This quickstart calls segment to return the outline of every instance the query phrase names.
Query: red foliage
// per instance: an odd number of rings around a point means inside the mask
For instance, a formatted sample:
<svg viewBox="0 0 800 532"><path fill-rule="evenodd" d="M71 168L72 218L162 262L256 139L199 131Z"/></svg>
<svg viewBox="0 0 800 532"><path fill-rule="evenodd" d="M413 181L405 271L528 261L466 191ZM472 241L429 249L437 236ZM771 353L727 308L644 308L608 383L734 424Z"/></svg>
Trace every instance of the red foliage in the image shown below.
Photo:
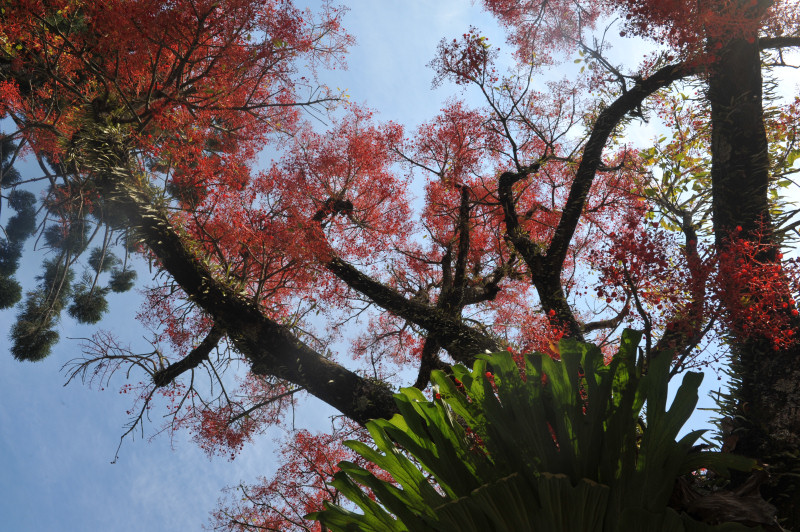
<svg viewBox="0 0 800 532"><path fill-rule="evenodd" d="M217 528L231 531L268 530L317 532L321 530L319 522L310 522L303 519L306 514L322 510L325 499L341 505L346 503L330 484L333 474L338 471L338 463L343 460L351 461L369 470L384 480L389 480L384 472L342 445L342 441L348 439L366 439L365 430L347 424L329 434L313 434L305 430L296 431L281 442L282 464L270 479L263 478L259 484L228 489L230 503L222 506L212 515Z"/></svg>
<svg viewBox="0 0 800 532"><path fill-rule="evenodd" d="M171 429L178 430L187 424L195 434L194 439L202 449L210 455L228 456L232 461L236 455L255 435L262 434L269 428L279 424L283 419L285 412L294 405L293 392L281 383L276 384L270 379L248 374L240 385L235 396L247 402L229 401L216 407L205 405L201 408L185 407L183 411L176 412L177 419Z"/></svg>
<svg viewBox="0 0 800 532"><path fill-rule="evenodd" d="M702 62L713 60L717 51L730 39L744 38L752 42L757 36L792 35L800 23L796 0L645 0L603 0L577 3L567 0L552 1L532 0L484 0L484 5L510 29L513 43L519 51L521 59L528 60L535 55L542 62L541 55L554 51L569 51L574 44L581 40L584 32L593 28L600 17L621 14L624 19L624 29L620 32L621 36L632 35L653 39L658 45L670 47L684 58Z"/></svg>
<svg viewBox="0 0 800 532"><path fill-rule="evenodd" d="M456 84L463 85L479 81L491 83L497 81L495 70L492 65L497 56L497 50L492 48L485 36L479 35L477 28L471 27L468 33L463 34L461 39L454 39L448 43L443 40L440 44L436 59L430 65L438 72L433 84L438 85L445 79L452 79Z"/></svg>
<svg viewBox="0 0 800 532"><path fill-rule="evenodd" d="M4 82L4 111L55 126L61 138L77 130L88 106L101 115L116 102L123 102L125 112L117 121L133 124L140 150L150 158L178 171L177 185L191 188L209 178L219 180L219 169L237 160L244 162L265 133L294 127L298 117L296 108L286 104L296 102L295 92L302 81L296 75L295 61L304 57L316 61L337 61L351 38L341 32L338 12L326 5L321 22L283 0L256 2L248 0L200 1L180 0L166 4L158 0L117 0L106 2L20 0L4 7L2 41L10 46L14 69L23 76L26 68L40 60L51 61L59 73L23 97ZM63 148L49 129L31 128L23 133L56 156ZM225 140L223 131L237 133ZM52 102L60 102L54 115Z"/></svg>
<svg viewBox="0 0 800 532"><path fill-rule="evenodd" d="M712 44L712 54L715 47L722 47L720 39L745 38L752 39L759 28L763 26L768 13L767 8L774 3L761 0L716 0L697 2L690 0L664 0L643 2L639 0L625 0L616 3L626 14L626 24L629 30L636 34L654 37L660 41L669 43L679 50L699 53L709 40Z"/></svg>
<svg viewBox="0 0 800 532"><path fill-rule="evenodd" d="M775 252L773 247L756 241L740 238L736 235L726 249L720 253L715 296L727 311L726 317L732 329L738 332L742 338L769 342L774 350L786 349L798 343L797 332L794 326L798 313L796 299L800 290L800 263L795 259L785 259L779 253L776 260L770 258Z"/></svg>
<svg viewBox="0 0 800 532"><path fill-rule="evenodd" d="M571 0L483 0L484 7L491 12L509 29L511 42L518 48L520 60L529 61L535 57L536 61L545 62L549 52L571 49L584 31L593 27L598 18L606 12L606 7L603 2L586 2L578 3Z"/></svg>
<svg viewBox="0 0 800 532"><path fill-rule="evenodd" d="M378 123L369 109L347 104L323 133L302 119L300 107L331 108L337 96L300 75L298 63L336 63L351 39L340 27L340 11L325 3L318 18L284 0L110 0L105 2L20 0L2 5L0 43L9 71L19 79L45 71L51 74L31 87L0 81L0 118L11 117L20 127L17 137L54 163L64 162L87 123L113 126L129 145L135 168L129 177L158 196L193 260L287 333L335 361L331 348L345 325L361 318L368 324L363 335L351 339L352 355L377 378L401 380L418 367L425 343L436 335L385 302L391 297L475 330L516 355L534 350L558 357L558 342L571 328L542 303L535 284L552 271L587 338L612 351L621 322L646 329L648 341L684 335L689 350L724 306L732 329L781 349L795 344L797 267L770 259L772 248L738 238L717 257L690 225L682 228L686 242L649 220L657 210L640 178L649 162L621 144L595 156L599 164L562 263L548 263L582 158L585 128L609 107L595 103L596 93L615 98L644 77L619 74L609 64L574 81L551 82L534 91L534 72L560 52L577 50L591 56L583 35L603 16L621 9L627 30L696 57L725 38L754 38L758 27L769 33L796 23L797 14L781 20L787 1L766 10L759 0L576 2L569 0L484 0L484 4L508 27L520 61L519 69L505 76L497 72L498 49L472 27L458 39L442 43L433 62L437 83L447 80L477 89L486 101L481 108L450 99L438 115L409 134L397 123ZM281 423L298 390L277 369L272 377L247 374L234 390L208 391L194 385L194 365L186 381L123 386L145 411L157 391L167 398L172 430L189 428L204 451L232 457L252 438ZM273 478L245 489L215 515L218 525L232 529L309 530L302 516L338 496L328 483L338 461L358 459L341 445L341 437L365 438L364 430L348 425L328 435L298 431L281 444L284 460ZM151 378L190 355L215 324L175 282L163 274L148 291L139 317L152 332L153 353L134 355L109 336L94 338L95 376L106 381L112 372L140 368ZM707 152L707 127L698 110L678 110L669 96L655 96L667 126L681 129L662 155L692 159L692 169L708 164L696 152ZM55 184L46 201L67 233L74 214L98 213L100 203L91 168L77 168L74 177ZM240 359L233 335L200 361L215 385L229 381L218 374ZM794 140L795 109L774 118L774 128L789 146ZM333 258L353 264L368 279L353 283L330 271ZM510 191L513 213L500 201L499 180L504 171L519 174ZM529 257L513 244L509 219L517 220ZM263 172L251 170L264 147L277 150ZM362 286L371 282L390 295L379 301ZM665 58L648 60L644 76ZM409 190L421 178L420 199Z"/></svg>

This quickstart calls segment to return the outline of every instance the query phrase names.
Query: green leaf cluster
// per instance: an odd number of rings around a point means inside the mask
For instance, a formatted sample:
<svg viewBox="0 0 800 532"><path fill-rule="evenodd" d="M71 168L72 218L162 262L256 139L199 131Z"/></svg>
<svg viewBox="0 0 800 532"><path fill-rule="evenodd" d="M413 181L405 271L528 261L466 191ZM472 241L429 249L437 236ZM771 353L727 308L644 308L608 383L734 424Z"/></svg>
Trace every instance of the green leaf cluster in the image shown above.
<svg viewBox="0 0 800 532"><path fill-rule="evenodd" d="M347 446L391 475L392 483L351 462L341 462L333 485L361 510L361 514L327 502L325 511L308 515L333 531L414 531L467 532L540 530L593 532L645 530L654 532L751 530L739 524L707 525L667 507L677 478L704 467L725 475L731 469L750 470L755 462L728 454L695 450L693 446L703 431L694 431L677 440L679 432L696 406L702 373L687 373L670 407L666 408L670 354L656 356L643 376L634 362L640 335L627 330L618 352L607 365L598 346L565 339L560 344L561 361L540 353L525 356L524 377L510 353L483 354L471 369L455 365L453 378L436 371L432 376L438 399L429 402L416 388L403 389L395 398L400 412L390 420L373 420L367 425L375 446L351 440Z"/></svg>
<svg viewBox="0 0 800 532"><path fill-rule="evenodd" d="M40 242L50 250L51 256L43 261L37 287L25 294L25 299L19 307L17 318L11 329L11 353L19 360L37 361L47 357L58 340L57 324L63 311L82 323L92 324L98 322L108 310L107 294L111 292L125 292L133 287L136 277L135 271L111 252L110 248L119 242L119 237L114 239L114 227L122 229L127 238L130 232L124 222L125 216L108 208L101 202L87 209L80 198L73 206L52 199L63 194L56 185L52 185L42 206L48 213L41 225ZM15 212L0 231L0 309L10 308L22 300L22 287L15 277L26 240L37 232L36 196L18 188L21 177L13 165L16 148L10 137L0 135L0 188L7 205ZM101 245L86 252L103 224L108 225ZM81 281L74 284L79 258L84 254L88 255ZM102 274L108 274L108 281L104 286ZM90 188L94 186L90 180L84 184Z"/></svg>
<svg viewBox="0 0 800 532"><path fill-rule="evenodd" d="M9 219L4 229L5 238L0 237L0 309L9 308L17 303L21 297L21 287L14 276L18 267L24 243L35 231L35 196L30 192L18 190L12 190L8 196L8 205L16 212Z"/></svg>
<svg viewBox="0 0 800 532"><path fill-rule="evenodd" d="M30 192L13 189L7 195L8 204L16 213L9 218L0 238L0 309L10 308L21 299L21 286L14 277L21 257L23 244L35 231L35 196ZM16 147L9 137L0 136L0 190L11 187L21 178L18 172L11 164Z"/></svg>
<svg viewBox="0 0 800 532"><path fill-rule="evenodd" d="M37 277L39 284L37 289L27 293L25 301L15 323L12 327L10 336L12 343L10 351L16 360L39 361L49 355L53 345L58 342L59 334L55 330L59 317L71 294L74 274L61 258L53 260L45 260L43 264L43 273Z"/></svg>

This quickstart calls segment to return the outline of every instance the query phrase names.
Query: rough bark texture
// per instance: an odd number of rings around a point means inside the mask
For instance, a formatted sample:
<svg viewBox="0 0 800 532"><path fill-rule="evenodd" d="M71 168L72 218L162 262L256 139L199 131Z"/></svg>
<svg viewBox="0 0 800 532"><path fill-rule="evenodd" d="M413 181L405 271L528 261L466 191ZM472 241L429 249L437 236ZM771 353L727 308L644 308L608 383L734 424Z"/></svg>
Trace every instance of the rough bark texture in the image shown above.
<svg viewBox="0 0 800 532"><path fill-rule="evenodd" d="M376 304L398 316L425 329L431 334L435 335L440 343L457 362L471 365L477 353L498 351L498 344L494 339L464 324L459 317L454 317L435 307L408 299L396 291L363 274L351 265L338 258L334 258L326 264L327 269L355 290L366 296Z"/></svg>
<svg viewBox="0 0 800 532"><path fill-rule="evenodd" d="M148 189L131 171L124 140L101 132L84 132L84 138L78 140L75 152L76 163L84 170L89 170L108 205L126 215L127 221L136 230L139 237L155 255L160 263L193 302L214 318L215 324L223 329L238 351L247 356L254 374L268 374L300 386L352 419L362 424L371 419L389 417L396 412L392 390L383 383L364 378L321 355L296 337L288 328L265 316L253 301L237 293L225 283L218 281L197 255L189 250L180 236L180 230L172 225Z"/></svg>
<svg viewBox="0 0 800 532"><path fill-rule="evenodd" d="M762 77L758 43L742 39L736 39L725 44L709 75L708 98L711 105L713 216L717 247L725 251L734 236L772 244L772 237L768 201L769 165L762 99ZM734 393L738 430L735 451L764 461L775 466L774 471L779 471L763 489L765 496L778 506L778 514L794 527L800 526L800 491L795 480L787 474L796 468L800 449L800 349L774 351L766 339L747 337L734 329L731 345L736 373L741 380ZM776 248L766 251L758 260L776 261Z"/></svg>

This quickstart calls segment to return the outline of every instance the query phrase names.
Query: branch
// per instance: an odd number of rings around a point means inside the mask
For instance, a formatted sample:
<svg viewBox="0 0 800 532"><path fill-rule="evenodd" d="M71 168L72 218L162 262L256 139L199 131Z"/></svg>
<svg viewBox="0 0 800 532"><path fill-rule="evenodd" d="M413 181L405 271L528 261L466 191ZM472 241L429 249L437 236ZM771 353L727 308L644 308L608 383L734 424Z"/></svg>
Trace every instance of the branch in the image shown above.
<svg viewBox="0 0 800 532"><path fill-rule="evenodd" d="M456 255L455 273L449 283L443 283L442 290L437 306L454 317L459 317L463 308L463 302L465 290L465 282L470 243L470 233L469 220L470 214L469 195L470 189L464 184L461 188L461 197L458 222L458 232L459 240Z"/></svg>
<svg viewBox="0 0 800 532"><path fill-rule="evenodd" d="M537 173L545 158L542 159L516 173L506 172L501 175L498 184L498 196L504 212L504 219L506 226L506 235L528 266L532 281L538 293L543 309L548 312L552 310L559 321L567 326L569 336L581 341L583 340L583 331L567 301L561 282L561 266L563 259L556 268L551 262L549 257L543 255L541 247L532 241L520 224L516 211L513 193L513 185L525 178L532 173Z"/></svg>
<svg viewBox="0 0 800 532"><path fill-rule="evenodd" d="M218 344L224 335L224 330L215 323L201 343L196 347L184 358L168 366L157 371L153 375L153 381L156 387L163 387L169 385L173 380L186 371L195 368L208 359L211 352Z"/></svg>
<svg viewBox="0 0 800 532"><path fill-rule="evenodd" d="M499 177L498 193L506 225L506 235L527 264L544 309L555 312L558 319L568 327L570 336L583 339L582 330L566 300L560 277L569 246L585 206L587 197L596 174L602 167L602 152L611 134L626 114L634 112L649 95L696 71L682 63L661 68L648 78L639 81L598 115L586 145L560 220L549 245L545 252L532 241L521 226L515 208L512 188L515 183L538 171L543 160L538 161L532 165L517 172L506 172Z"/></svg>
<svg viewBox="0 0 800 532"><path fill-rule="evenodd" d="M499 282L506 276L505 265L500 265L493 272L472 286L465 286L462 301L464 307L488 301L494 300L500 291Z"/></svg>
<svg viewBox="0 0 800 532"><path fill-rule="evenodd" d="M651 76L638 82L599 114L595 122L590 136L583 150L583 154L558 225L546 254L548 258L549 266L561 269L570 243L576 229L594 178L602 162L602 152L611 134L625 115L636 109L648 96L680 79L695 73L695 69L682 64L675 64L661 68Z"/></svg>
<svg viewBox="0 0 800 532"><path fill-rule="evenodd" d="M630 312L630 305L628 300L622 310L614 317L607 319L588 323L582 326L582 332L587 333L596 330L614 328L618 326Z"/></svg>
<svg viewBox="0 0 800 532"><path fill-rule="evenodd" d="M231 425L240 419L247 416L260 408L271 404L305 390L302 388L296 388L292 389L260 402L256 404L227 420L227 426Z"/></svg>
<svg viewBox="0 0 800 532"><path fill-rule="evenodd" d="M465 186L462 190L459 227L460 237L455 280L460 286L447 293L447 285L443 289L439 304L435 309L425 302L407 298L397 291L361 272L353 266L331 252L333 257L323 264L326 268L350 288L360 293L385 310L407 321L427 330L430 336L434 336L441 347L447 350L454 359L465 364L471 364L478 353L495 351L499 348L492 338L464 324L460 318L461 303L469 243L469 189ZM329 198L311 219L322 226L328 216L352 211L352 204L349 200L338 198ZM443 264L444 276L448 276L448 267Z"/></svg>
<svg viewBox="0 0 800 532"><path fill-rule="evenodd" d="M95 178L101 193L111 207L123 213L140 238L156 256L164 270L168 272L193 302L214 318L215 323L225 330L231 342L251 363L253 373L271 375L304 388L313 395L334 407L348 417L361 424L371 419L391 416L397 411L391 390L381 383L366 379L327 359L295 336L289 328L276 322L263 314L257 303L241 295L224 282L217 280L199 256L189 250L180 235L145 185L136 185L140 181L134 171L125 139L105 131L96 131L76 144L75 157Z"/></svg>
<svg viewBox="0 0 800 532"><path fill-rule="evenodd" d="M348 263L337 257L325 263L325 267L350 287L364 295L379 306L395 315L423 328L433 335L456 361L471 364L477 354L487 351L493 352L500 349L494 339L462 323L460 319L452 317L440 309L407 298L392 288L388 287L364 274Z"/></svg>
<svg viewBox="0 0 800 532"><path fill-rule="evenodd" d="M800 47L800 36L780 36L778 37L760 38L758 42L759 48L760 50L775 49L790 47Z"/></svg>
<svg viewBox="0 0 800 532"><path fill-rule="evenodd" d="M689 211L682 208L679 212L681 219L681 228L686 240L684 250L689 268L690 277L688 281L691 299L681 314L673 316L667 324L665 332L657 343L656 352L672 350L675 361L669 375L670 379L682 370L684 362L713 326L715 319L713 314L708 320L704 328L706 299L706 287L710 269L706 267L698 251L698 240L694 222Z"/></svg>
<svg viewBox="0 0 800 532"><path fill-rule="evenodd" d="M416 381L412 386L423 391L429 383L432 370L437 369L445 371L452 371L450 367L438 358L437 353L440 347L436 339L430 336L425 340L421 354L420 365L418 375Z"/></svg>
<svg viewBox="0 0 800 532"><path fill-rule="evenodd" d="M526 178L533 173L537 173L543 161L541 160L517 172L506 172L501 175L498 182L498 195L504 214L504 219L506 226L506 235L532 271L539 268L541 259L541 251L538 245L532 242L520 224L516 209L512 188L514 184Z"/></svg>

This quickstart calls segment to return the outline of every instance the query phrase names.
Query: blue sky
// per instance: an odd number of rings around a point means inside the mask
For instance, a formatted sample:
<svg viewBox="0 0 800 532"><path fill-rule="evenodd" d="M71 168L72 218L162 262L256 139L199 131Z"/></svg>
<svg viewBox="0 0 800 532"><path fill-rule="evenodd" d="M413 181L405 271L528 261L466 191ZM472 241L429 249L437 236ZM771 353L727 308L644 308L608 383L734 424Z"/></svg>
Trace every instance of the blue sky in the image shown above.
<svg viewBox="0 0 800 532"><path fill-rule="evenodd" d="M94 328L81 327L65 316L60 327L61 340L50 357L39 363L16 363L3 345L16 312L0 310L0 423L0 529L27 532L114 530L118 532L198 530L208 522L208 512L215 507L223 487L251 481L274 470L276 445L270 434L258 439L231 462L223 458L210 459L183 433L172 442L163 435L147 441L159 420L145 428L145 439L125 440L117 464L111 464L127 419L130 397L117 393L124 380L118 379L104 392L76 383L66 386L62 365L81 353L78 338L89 336ZM456 38L472 24L481 28L498 44L503 39L492 18L466 0L428 2L420 1L348 1L351 10L346 16L346 27L359 41L348 56L349 69L320 76L329 86L347 88L352 100L379 110L379 117L414 126L434 116L453 89L431 90L432 72L424 66L431 60L441 37ZM147 348L134 315L140 303L136 294L110 296L110 314L97 326L109 330L143 350ZM330 410L310 405L298 410L301 425L325 427ZM39 271L41 255L26 254L18 276L27 290L35 285L33 277ZM37 174L37 168L23 166L20 170ZM20 272L32 272L27 278Z"/></svg>
<svg viewBox="0 0 800 532"><path fill-rule="evenodd" d="M210 459L182 433L172 441L164 435L148 441L159 420L145 428L145 439L125 440L117 464L111 464L130 409L130 397L117 393L124 380L118 379L104 392L75 383L64 388L63 364L80 353L79 340L69 339L88 336L93 328L80 327L65 317L60 330L62 340L50 358L36 364L15 362L0 341L0 517L3 529L26 532L115 530L119 532L140 531L198 530L208 522L208 512L214 508L223 487L253 480L274 470L276 445L269 435L258 439L231 462L223 458ZM380 118L414 126L433 117L453 91L452 86L431 90L432 71L426 68L441 37L458 37L474 24L496 45L507 48L494 20L467 0L389 2L370 0L347 2L351 8L344 21L358 42L348 57L349 69L321 75L322 81L333 87L347 88L352 100L377 109ZM133 317L139 305L136 294L110 297L111 312L99 326L131 342L134 348L148 348ZM325 427L330 409L305 406L298 411L301 425ZM31 288L42 256L26 254L21 272L33 272L21 281ZM0 314L0 335L4 340L15 313L3 310ZM714 375L707 376L706 388L719 385Z"/></svg>

